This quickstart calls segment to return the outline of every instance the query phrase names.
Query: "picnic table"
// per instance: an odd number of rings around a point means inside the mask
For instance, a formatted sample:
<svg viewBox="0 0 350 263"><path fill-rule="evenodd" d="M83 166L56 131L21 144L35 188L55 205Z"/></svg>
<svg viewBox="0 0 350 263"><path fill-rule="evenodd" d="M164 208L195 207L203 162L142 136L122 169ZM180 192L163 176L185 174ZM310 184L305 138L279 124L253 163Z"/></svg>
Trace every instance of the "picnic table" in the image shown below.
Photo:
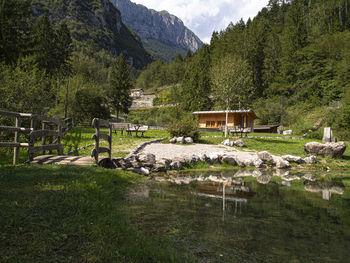
<svg viewBox="0 0 350 263"><path fill-rule="evenodd" d="M139 132L140 134L141 132L141 137L144 137L144 133L148 130L148 126L144 125L131 125L126 131L128 135L132 136L132 132L133 134L134 132L137 137Z"/></svg>
<svg viewBox="0 0 350 263"><path fill-rule="evenodd" d="M248 128L244 128L239 126L234 126L232 127L227 127L227 130L228 134L232 133L232 136L237 135L235 136L239 136L239 133L240 134L241 139L243 136L244 133L246 138L247 136L247 134L251 132L251 128L247 127ZM220 127L220 129L223 133L223 137L224 136L225 128L226 127Z"/></svg>

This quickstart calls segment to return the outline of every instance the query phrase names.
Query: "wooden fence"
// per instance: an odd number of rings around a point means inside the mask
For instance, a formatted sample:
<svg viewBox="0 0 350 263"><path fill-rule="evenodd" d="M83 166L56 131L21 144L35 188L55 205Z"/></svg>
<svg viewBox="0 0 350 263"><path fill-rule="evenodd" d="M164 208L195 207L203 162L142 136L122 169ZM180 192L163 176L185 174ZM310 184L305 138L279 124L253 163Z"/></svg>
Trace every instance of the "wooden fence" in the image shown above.
<svg viewBox="0 0 350 263"><path fill-rule="evenodd" d="M110 122L102 119L96 118L94 118L92 122L92 127L94 127L96 131L96 132L92 137L95 141L95 147L92 151L91 154L91 158L92 156L95 160L97 164L98 163L98 159L99 153L102 153L107 152L109 156L109 159L111 159L112 138L112 126ZM98 146L100 145L100 139L103 139L108 142L108 148ZM109 134L101 133L100 129L101 127L105 127L109 129Z"/></svg>
<svg viewBox="0 0 350 263"><path fill-rule="evenodd" d="M65 121L46 116L30 114L31 113L22 113L12 112L0 110L0 116L3 116L15 118L15 126L0 126L0 132L5 131L10 132L14 132L14 142L0 142L0 147L14 147L13 164L18 164L19 160L19 151L20 147L28 147L28 152L29 160L32 161L35 153L40 152L44 155L48 151L57 150L57 154L61 154L63 150L63 146L61 143L65 132L67 132L67 126ZM20 142L20 133L29 133L29 142ZM29 128L21 127L22 121L24 119L29 119ZM35 144L38 138L41 138L41 146L36 146ZM41 122L41 129L35 129L37 122ZM47 145L47 139L50 142ZM52 139L56 136L56 140ZM54 126L57 128L53 130Z"/></svg>

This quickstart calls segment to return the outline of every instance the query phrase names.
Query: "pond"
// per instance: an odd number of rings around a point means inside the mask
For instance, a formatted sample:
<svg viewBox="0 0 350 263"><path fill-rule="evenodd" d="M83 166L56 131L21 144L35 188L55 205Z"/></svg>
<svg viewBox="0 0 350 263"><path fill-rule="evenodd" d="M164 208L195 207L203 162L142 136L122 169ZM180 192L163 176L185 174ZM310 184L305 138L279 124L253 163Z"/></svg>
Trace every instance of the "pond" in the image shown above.
<svg viewBox="0 0 350 263"><path fill-rule="evenodd" d="M187 258L200 262L350 262L350 174L339 173L334 175L305 173L252 170L237 170L235 171L220 171L200 173L181 173L167 177L154 177L130 191L127 196L128 209L131 209L131 219L138 230L150 235L160 236L173 243L175 248L185 254Z"/></svg>

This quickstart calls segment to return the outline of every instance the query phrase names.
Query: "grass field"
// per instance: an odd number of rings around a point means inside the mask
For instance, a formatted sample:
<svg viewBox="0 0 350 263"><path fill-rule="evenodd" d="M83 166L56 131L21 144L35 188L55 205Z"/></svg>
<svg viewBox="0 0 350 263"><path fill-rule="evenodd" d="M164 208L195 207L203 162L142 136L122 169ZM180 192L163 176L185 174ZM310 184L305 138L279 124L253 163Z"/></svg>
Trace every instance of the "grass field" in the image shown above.
<svg viewBox="0 0 350 263"><path fill-rule="evenodd" d="M144 177L131 173L94 167L44 166L30 166L20 165L15 167L11 166L0 166L0 183L1 187L0 196L0 263L21 262L117 262L186 262L191 261L183 258L179 247L175 250L175 243L155 237L149 237L133 228L128 219L128 211L124 204L124 193L131 185L142 181Z"/></svg>

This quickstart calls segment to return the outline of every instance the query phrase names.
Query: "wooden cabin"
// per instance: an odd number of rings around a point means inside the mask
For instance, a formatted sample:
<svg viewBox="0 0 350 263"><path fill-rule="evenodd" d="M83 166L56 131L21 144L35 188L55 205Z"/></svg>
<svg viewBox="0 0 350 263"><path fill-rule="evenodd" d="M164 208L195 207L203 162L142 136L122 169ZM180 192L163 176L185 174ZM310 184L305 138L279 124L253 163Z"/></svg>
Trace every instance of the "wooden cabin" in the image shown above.
<svg viewBox="0 0 350 263"><path fill-rule="evenodd" d="M221 127L225 127L226 121L226 111L197 111L192 113L199 116L199 128L208 129L217 129ZM252 132L254 129L254 120L258 118L255 113L251 110L228 110L228 121L227 126L232 127L236 126L242 128L251 128Z"/></svg>

